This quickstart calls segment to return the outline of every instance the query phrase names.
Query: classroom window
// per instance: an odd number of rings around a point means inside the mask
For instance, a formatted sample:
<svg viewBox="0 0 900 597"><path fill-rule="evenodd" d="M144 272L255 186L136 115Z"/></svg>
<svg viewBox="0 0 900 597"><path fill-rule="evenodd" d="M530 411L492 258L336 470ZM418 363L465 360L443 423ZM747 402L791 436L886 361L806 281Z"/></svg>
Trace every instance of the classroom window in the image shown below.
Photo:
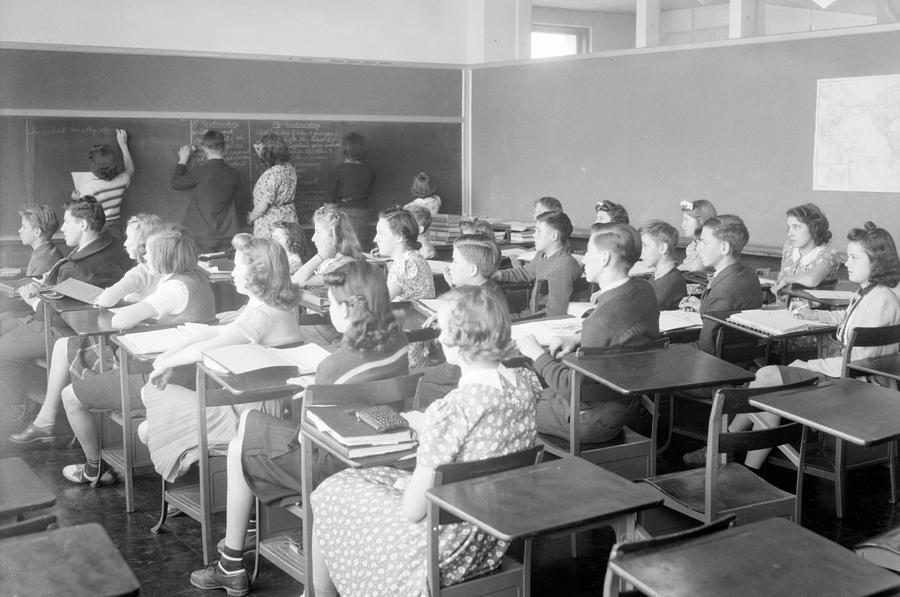
<svg viewBox="0 0 900 597"><path fill-rule="evenodd" d="M540 58L571 55L588 52L590 44L590 32L589 28L554 25L533 25L531 35L531 58Z"/></svg>

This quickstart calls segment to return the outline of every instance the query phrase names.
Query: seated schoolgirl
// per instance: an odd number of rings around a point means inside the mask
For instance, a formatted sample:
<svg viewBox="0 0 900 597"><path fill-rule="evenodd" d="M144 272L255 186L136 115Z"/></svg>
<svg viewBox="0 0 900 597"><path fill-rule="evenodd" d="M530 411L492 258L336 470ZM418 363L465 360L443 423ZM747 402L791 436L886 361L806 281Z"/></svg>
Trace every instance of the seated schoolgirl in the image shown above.
<svg viewBox="0 0 900 597"><path fill-rule="evenodd" d="M317 596L355 595L400 597L426 595L426 492L433 484L435 469L442 464L479 460L511 453L531 447L536 439L534 403L540 387L534 374L524 369L507 370L499 363L510 348L510 314L504 299L495 291L479 287L465 287L450 291L439 309L440 340L449 361L459 365L463 372L457 389L428 407L420 433L416 467L413 473L387 467L347 469L328 478L311 494L315 520L313 531L313 584ZM496 568L508 545L468 524L462 523L441 527L439 562L444 584L449 585Z"/></svg>
<svg viewBox="0 0 900 597"><path fill-rule="evenodd" d="M847 258L846 264L850 280L862 285L846 310L832 311L805 309L796 313L801 318L838 324L837 330L827 350L828 357L805 361L794 361L788 366L765 366L758 371L750 387L762 387L788 384L815 376L822 378L840 378L843 357L847 343L854 328L891 326L900 323L900 300L892 290L900 280L900 261L893 238L888 231L867 221L863 228L855 228L848 233ZM859 347L853 349L852 361L897 352L897 345L880 347ZM748 453L745 465L758 469L768 456L768 449ZM750 427L751 422L746 415L738 415L730 426L730 430L737 431ZM776 415L758 415L770 425L777 425L780 420Z"/></svg>
<svg viewBox="0 0 900 597"><path fill-rule="evenodd" d="M771 291L776 294L791 284L798 284L810 288L818 286L828 280L837 280L837 270L841 263L839 255L830 246L829 242L832 236L827 218L815 204L809 203L787 210L787 238L783 251L780 271L775 285Z"/></svg>
<svg viewBox="0 0 900 597"><path fill-rule="evenodd" d="M428 210L431 216L437 215L441 206L441 199L437 192L438 188L429 175L425 171L421 171L414 177L410 192L412 200L404 205L405 210L413 206L419 206Z"/></svg>
<svg viewBox="0 0 900 597"><path fill-rule="evenodd" d="M595 223L602 224L618 223L625 224L630 224L629 216L624 206L608 200L603 200L596 203L595 208Z"/></svg>
<svg viewBox="0 0 900 597"><path fill-rule="evenodd" d="M393 259L388 265L387 285L392 300L400 301L425 298L434 298L435 294L433 272L423 256L417 252L419 245L417 241L419 227L411 213L401 208L392 208L382 213L377 223L375 241L380 255Z"/></svg>
<svg viewBox="0 0 900 597"><path fill-rule="evenodd" d="M707 268L703 265L700 255L699 240L702 229L707 221L717 216L717 212L712 203L703 199L694 202L682 201L680 205L682 214L681 230L691 240L685 251L685 260L679 265L678 270L689 272L705 272Z"/></svg>
<svg viewBox="0 0 900 597"><path fill-rule="evenodd" d="M150 274L159 280L154 291L140 302L123 308L113 316L112 324L123 329L131 328L142 321L152 319L163 325L174 325L190 322L208 323L214 316L214 297L208 281L196 270L198 248L185 229L179 226L169 226L152 233L147 240L146 251ZM100 460L99 431L89 408L117 409L121 403L118 363L111 353L101 355L96 345L76 349L78 342L73 338L68 343L68 360L71 383L61 390L61 397L69 422L85 454L85 463L69 465L63 468L63 476L72 482L98 484L109 482L112 477L106 464ZM129 392L136 396L146 381L146 375L134 374L129 376ZM100 374L100 359L107 363L105 370Z"/></svg>
<svg viewBox="0 0 900 597"><path fill-rule="evenodd" d="M36 418L20 432L12 434L9 439L12 443L25 444L54 437L55 422L61 399L61 391L70 381L70 367L76 354L83 351L87 353L94 352L99 348L99 344L88 340L81 340L76 337L66 337L56 340L52 354L45 399ZM143 299L155 290L159 277L145 261L145 248L147 236L156 230L161 222L157 215L139 214L129 219L124 246L129 257L137 263L132 269L128 270L118 282L102 291L96 300L98 306L111 307L123 300L133 302ZM124 329L132 325L122 325L123 318L117 316L112 319Z"/></svg>
<svg viewBox="0 0 900 597"><path fill-rule="evenodd" d="M288 257L291 276L299 270L303 263L303 256L305 240L305 236L299 223L292 221L278 221L272 224L272 239L276 241L285 251Z"/></svg>
<svg viewBox="0 0 900 597"><path fill-rule="evenodd" d="M333 270L353 259L362 258L359 242L347 215L331 206L325 206L316 210L313 216L315 230L312 240L318 253L312 257L291 276L292 282L301 287L323 285L323 274Z"/></svg>
<svg viewBox="0 0 900 597"><path fill-rule="evenodd" d="M221 560L191 574L191 585L203 589L225 588L230 596L247 594L250 582L242 562L242 553L254 494L267 504L276 503L284 498L296 495L301 485L301 451L298 429L289 422L252 410L242 414L237 436L229 443L226 528L225 540L220 544ZM377 265L361 261L352 261L324 276L329 295L331 320L343 337L341 346L318 365L315 384L359 383L402 376L408 374L407 341L392 312L383 274Z"/></svg>
<svg viewBox="0 0 900 597"><path fill-rule="evenodd" d="M426 259L433 259L437 256L437 251L433 244L430 242L428 232L431 226L432 220L430 212L424 207L414 205L403 208L412 214L417 223L419 232L417 240L420 246L419 253Z"/></svg>
<svg viewBox="0 0 900 597"><path fill-rule="evenodd" d="M152 460L158 473L171 482L197 460L197 392L184 386L169 382L175 367L194 364L202 360L202 352L219 347L253 343L276 346L293 342L299 338L299 328L295 308L298 298L298 289L290 281L287 258L283 250L273 241L242 234L234 237L235 267L232 274L237 292L249 296L249 301L229 324L208 327L198 331L189 339L156 357L148 382L140 392L148 414L140 437L148 444ZM236 435L239 414L245 410L265 408L278 409L274 403L255 402L247 404L207 408L206 421L210 446L224 446Z"/></svg>

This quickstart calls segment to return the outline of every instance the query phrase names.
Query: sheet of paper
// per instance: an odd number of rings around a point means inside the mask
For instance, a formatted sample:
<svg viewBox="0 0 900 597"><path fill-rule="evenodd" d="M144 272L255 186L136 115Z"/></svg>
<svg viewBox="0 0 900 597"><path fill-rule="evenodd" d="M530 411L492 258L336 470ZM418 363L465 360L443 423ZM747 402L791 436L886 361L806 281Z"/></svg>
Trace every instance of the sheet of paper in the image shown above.
<svg viewBox="0 0 900 597"><path fill-rule="evenodd" d="M573 317L558 319L540 320L511 325L511 336L513 340L517 340L525 336L530 334L535 336L538 343L544 346L549 345L551 338L558 336L566 336L580 332L584 321L580 318Z"/></svg>
<svg viewBox="0 0 900 597"><path fill-rule="evenodd" d="M73 185L75 189L81 193L81 189L85 187L87 183L95 178L94 174L91 172L71 172L71 176L73 181Z"/></svg>
<svg viewBox="0 0 900 597"><path fill-rule="evenodd" d="M702 327L702 319L699 313L684 311L661 311L659 321L659 329L662 333L673 330L694 327Z"/></svg>
<svg viewBox="0 0 900 597"><path fill-rule="evenodd" d="M152 354L161 353L178 344L181 344L186 338L185 332L179 328L169 328L167 329L157 330L146 332L132 333L120 336L119 339L128 349L133 354Z"/></svg>

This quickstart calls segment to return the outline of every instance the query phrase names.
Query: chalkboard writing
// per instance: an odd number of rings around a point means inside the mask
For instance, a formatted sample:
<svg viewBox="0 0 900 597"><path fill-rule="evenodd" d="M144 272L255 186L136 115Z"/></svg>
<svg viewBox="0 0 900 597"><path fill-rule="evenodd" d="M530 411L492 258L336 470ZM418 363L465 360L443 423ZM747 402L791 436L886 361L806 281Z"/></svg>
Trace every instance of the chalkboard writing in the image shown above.
<svg viewBox="0 0 900 597"><path fill-rule="evenodd" d="M291 161L297 170L298 180L298 188L319 188L325 183L325 179L330 168L339 161L339 150L341 146L341 135L338 123L318 121L289 121L279 120L266 122L251 121L251 135L254 141L269 133L281 136L287 145L291 156ZM258 162L254 164L253 179L257 178L261 172L262 166Z"/></svg>
<svg viewBox="0 0 900 597"><path fill-rule="evenodd" d="M251 149L249 131L249 125L247 121L231 120L191 120L190 129L191 142L194 149L190 160L197 165L205 161L205 155L200 148L202 136L209 130L216 130L222 132L225 138L225 153L224 158L227 163L238 170L246 171L249 179L251 156Z"/></svg>

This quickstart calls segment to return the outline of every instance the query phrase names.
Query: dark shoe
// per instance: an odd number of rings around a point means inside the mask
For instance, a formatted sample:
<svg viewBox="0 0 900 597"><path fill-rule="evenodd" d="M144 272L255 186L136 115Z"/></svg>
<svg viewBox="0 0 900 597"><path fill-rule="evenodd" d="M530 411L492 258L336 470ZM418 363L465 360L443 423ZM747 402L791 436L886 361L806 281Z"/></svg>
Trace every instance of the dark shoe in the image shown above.
<svg viewBox="0 0 900 597"><path fill-rule="evenodd" d="M56 438L53 427L43 428L37 427L31 422L21 431L10 435L9 440L14 443L19 444L26 444L38 441L44 441Z"/></svg>
<svg viewBox="0 0 900 597"><path fill-rule="evenodd" d="M245 553L250 552L254 552L256 549L256 530L251 527L245 535L242 551ZM217 544L217 551L222 553L224 546L224 536Z"/></svg>
<svg viewBox="0 0 900 597"><path fill-rule="evenodd" d="M203 569L196 570L191 573L190 581L193 586L204 590L215 589L224 589L229 597L241 597L249 593L249 580L246 570L242 569L237 572L229 574L224 572L219 566L217 560Z"/></svg>

